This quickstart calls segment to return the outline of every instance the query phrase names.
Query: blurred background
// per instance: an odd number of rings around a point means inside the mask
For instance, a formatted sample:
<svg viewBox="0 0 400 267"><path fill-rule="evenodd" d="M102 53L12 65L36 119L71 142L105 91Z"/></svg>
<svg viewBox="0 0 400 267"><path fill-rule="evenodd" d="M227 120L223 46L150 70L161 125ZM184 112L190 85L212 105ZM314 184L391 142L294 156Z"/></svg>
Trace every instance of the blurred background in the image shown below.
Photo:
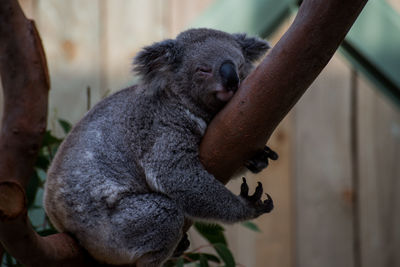
<svg viewBox="0 0 400 267"><path fill-rule="evenodd" d="M246 174L253 189L259 179L275 201L275 211L254 221L262 232L254 232L240 225L226 226L228 243L239 266L304 267L337 267L391 267L400 266L400 161L400 0L370 0L338 52L294 108L275 131L268 144L281 156L259 175ZM144 46L165 38L172 38L186 28L203 26L220 29L230 32L245 32L266 38L273 46L288 28L295 15L298 0L282 0L104 0L20 0L27 16L34 19L43 41L50 71L51 85L48 128L62 136L62 130L56 122L60 118L76 123L88 109L105 96L134 83L135 79L131 71L132 58ZM192 250L207 242L191 231ZM227 185L235 192L239 192L240 178Z"/></svg>

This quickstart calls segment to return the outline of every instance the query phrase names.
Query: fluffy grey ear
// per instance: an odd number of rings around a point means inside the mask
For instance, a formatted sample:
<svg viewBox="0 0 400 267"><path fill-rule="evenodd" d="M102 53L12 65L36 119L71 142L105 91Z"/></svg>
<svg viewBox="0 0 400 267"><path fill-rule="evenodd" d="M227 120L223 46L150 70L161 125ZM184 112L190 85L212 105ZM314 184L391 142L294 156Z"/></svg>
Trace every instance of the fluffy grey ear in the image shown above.
<svg viewBox="0 0 400 267"><path fill-rule="evenodd" d="M150 80L161 73L168 71L172 71L177 68L181 60L181 50L176 40L168 39L151 45L143 48L137 55L134 59L133 65L134 65L133 71L142 76L146 80Z"/></svg>
<svg viewBox="0 0 400 267"><path fill-rule="evenodd" d="M261 39L257 37L249 37L248 38L246 34L233 34L233 35L242 48L243 53L245 57L248 61L253 62L261 58L270 47L270 45L266 41Z"/></svg>

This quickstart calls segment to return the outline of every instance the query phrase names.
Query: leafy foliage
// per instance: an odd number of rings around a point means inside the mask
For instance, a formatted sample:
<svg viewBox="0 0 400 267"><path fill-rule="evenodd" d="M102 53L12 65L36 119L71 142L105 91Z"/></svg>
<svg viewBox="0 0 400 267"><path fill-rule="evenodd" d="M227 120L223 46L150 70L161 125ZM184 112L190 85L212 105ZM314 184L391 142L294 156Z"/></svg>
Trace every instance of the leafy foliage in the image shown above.
<svg viewBox="0 0 400 267"><path fill-rule="evenodd" d="M232 267L236 266L235 261L231 252L226 245L219 243L216 244L213 244L214 248L217 252L219 256L223 261L224 262L226 267Z"/></svg>
<svg viewBox="0 0 400 267"><path fill-rule="evenodd" d="M203 237L210 243L207 247L211 247L215 250L216 254L212 254L197 252L200 249L195 249L191 252L184 253L181 257L169 260L163 267L173 267L171 266L179 267L189 263L193 266L200 267L208 267L211 263L218 264L219 267L222 262L224 267L232 267L236 266L235 260L228 246L224 232L225 230L221 225L217 224L211 224L199 222L195 222L193 226L199 234ZM254 223L250 222L243 222L242 225L253 231L260 231L258 227Z"/></svg>
<svg viewBox="0 0 400 267"><path fill-rule="evenodd" d="M61 119L58 120L58 121L60 125L63 129L65 134L66 134L70 131L72 127L70 123L68 121Z"/></svg>
<svg viewBox="0 0 400 267"><path fill-rule="evenodd" d="M217 224L208 224L199 222L195 222L194 224L194 228L206 239L211 243L209 244L214 244L218 243L222 244L226 246L227 244L226 239L224 235L224 231L225 229L221 226Z"/></svg>
<svg viewBox="0 0 400 267"><path fill-rule="evenodd" d="M257 232L261 232L261 231L258 226L255 223L248 221L244 222L243 221L242 225L247 228L253 231Z"/></svg>

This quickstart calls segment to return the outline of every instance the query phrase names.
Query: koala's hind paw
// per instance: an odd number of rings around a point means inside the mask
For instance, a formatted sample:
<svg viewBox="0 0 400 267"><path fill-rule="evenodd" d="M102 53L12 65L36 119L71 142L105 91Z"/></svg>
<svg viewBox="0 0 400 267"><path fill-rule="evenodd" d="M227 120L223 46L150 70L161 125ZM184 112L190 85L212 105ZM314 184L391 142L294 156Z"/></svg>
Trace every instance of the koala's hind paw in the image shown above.
<svg viewBox="0 0 400 267"><path fill-rule="evenodd" d="M273 160L277 160L278 158L278 154L267 146L265 146L263 150L261 150L251 159L246 162L245 165L250 171L254 173L258 173L268 166L269 162L269 159Z"/></svg>
<svg viewBox="0 0 400 267"><path fill-rule="evenodd" d="M184 252L184 251L188 249L190 245L190 240L189 242L187 233L184 233L184 234L177 246L173 254L173 257L177 257L181 256Z"/></svg>
<svg viewBox="0 0 400 267"><path fill-rule="evenodd" d="M253 195L248 195L249 188L247 184L246 180L243 176L243 182L241 186L241 189L240 196L246 200L247 200L250 205L254 207L256 212L256 216L258 216L265 213L269 213L273 208L274 207L272 198L271 198L269 194L265 194L267 195L267 199L263 201L261 199L263 192L263 188L261 183L259 181L257 186Z"/></svg>

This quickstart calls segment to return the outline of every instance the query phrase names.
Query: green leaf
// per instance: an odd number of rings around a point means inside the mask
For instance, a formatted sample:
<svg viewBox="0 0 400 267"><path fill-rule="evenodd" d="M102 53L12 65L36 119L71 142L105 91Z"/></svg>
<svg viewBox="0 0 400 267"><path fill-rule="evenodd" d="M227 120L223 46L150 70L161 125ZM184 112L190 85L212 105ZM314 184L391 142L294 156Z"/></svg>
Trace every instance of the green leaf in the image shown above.
<svg viewBox="0 0 400 267"><path fill-rule="evenodd" d="M184 259L183 258L179 258L177 262L176 261L176 266L179 267L183 267L184 265Z"/></svg>
<svg viewBox="0 0 400 267"><path fill-rule="evenodd" d="M58 137L53 136L49 130L47 130L43 138L42 145L43 147L48 146L50 146L54 144L60 144L62 140L63 139L56 138Z"/></svg>
<svg viewBox="0 0 400 267"><path fill-rule="evenodd" d="M16 259L11 256L11 255L6 252L5 251L5 256L6 266L15 267L23 267L23 265L22 265L15 260Z"/></svg>
<svg viewBox="0 0 400 267"><path fill-rule="evenodd" d="M41 182L41 186L43 187L43 183L45 182L47 175L46 171L44 171L48 169L36 169L36 172Z"/></svg>
<svg viewBox="0 0 400 267"><path fill-rule="evenodd" d="M57 231L53 225L52 224L48 216L46 214L45 217L46 215L45 220L47 224L47 227L56 231Z"/></svg>
<svg viewBox="0 0 400 267"><path fill-rule="evenodd" d="M68 122L68 121L61 119L58 120L58 121L63 130L65 134L68 134L72 127L71 123Z"/></svg>
<svg viewBox="0 0 400 267"><path fill-rule="evenodd" d="M13 266L14 264L13 259L10 254L6 253L5 254L6 262L7 266Z"/></svg>
<svg viewBox="0 0 400 267"><path fill-rule="evenodd" d="M36 195L37 192L41 183L40 179L36 171L32 174L32 175L29 181L26 192L27 198L27 202L28 208L31 207L31 206L34 202Z"/></svg>
<svg viewBox="0 0 400 267"><path fill-rule="evenodd" d="M245 221L247 222L243 222L242 225L243 226L253 231L257 232L261 232L260 228L254 223L249 221Z"/></svg>
<svg viewBox="0 0 400 267"><path fill-rule="evenodd" d="M195 222L194 225L195 229L206 239L212 244L219 243L226 245L227 245L226 239L224 233L224 228L221 226L217 224L210 224L198 222Z"/></svg>
<svg viewBox="0 0 400 267"><path fill-rule="evenodd" d="M44 208L42 207L44 206L35 204L31 206L30 206L29 210L42 209Z"/></svg>
<svg viewBox="0 0 400 267"><path fill-rule="evenodd" d="M47 229L39 231L38 230L38 234L41 236L46 236L58 233L58 231L54 229Z"/></svg>
<svg viewBox="0 0 400 267"><path fill-rule="evenodd" d="M209 267L207 258L203 255L200 255L200 267Z"/></svg>
<svg viewBox="0 0 400 267"><path fill-rule="evenodd" d="M221 262L219 258L216 256L212 254L204 253L185 253L185 256L193 261L199 261L201 257L205 257L208 261L210 261L214 262L219 263ZM188 260L187 262L189 262Z"/></svg>
<svg viewBox="0 0 400 267"><path fill-rule="evenodd" d="M225 244L215 244L213 245L216 251L221 258L225 264L225 267L235 267L235 261L231 252Z"/></svg>
<svg viewBox="0 0 400 267"><path fill-rule="evenodd" d="M181 258L171 258L166 262L163 264L163 267L171 267L184 266L184 263L185 261L183 257L179 257Z"/></svg>
<svg viewBox="0 0 400 267"><path fill-rule="evenodd" d="M55 156L56 153L58 149L60 144L56 144L58 145L53 145L50 152L52 154L48 155L50 156L50 161L52 161L54 156Z"/></svg>
<svg viewBox="0 0 400 267"><path fill-rule="evenodd" d="M50 163L49 159L47 155L44 155L43 151L40 151L40 152L36 161L35 166L38 168L45 170L47 170L48 167Z"/></svg>

